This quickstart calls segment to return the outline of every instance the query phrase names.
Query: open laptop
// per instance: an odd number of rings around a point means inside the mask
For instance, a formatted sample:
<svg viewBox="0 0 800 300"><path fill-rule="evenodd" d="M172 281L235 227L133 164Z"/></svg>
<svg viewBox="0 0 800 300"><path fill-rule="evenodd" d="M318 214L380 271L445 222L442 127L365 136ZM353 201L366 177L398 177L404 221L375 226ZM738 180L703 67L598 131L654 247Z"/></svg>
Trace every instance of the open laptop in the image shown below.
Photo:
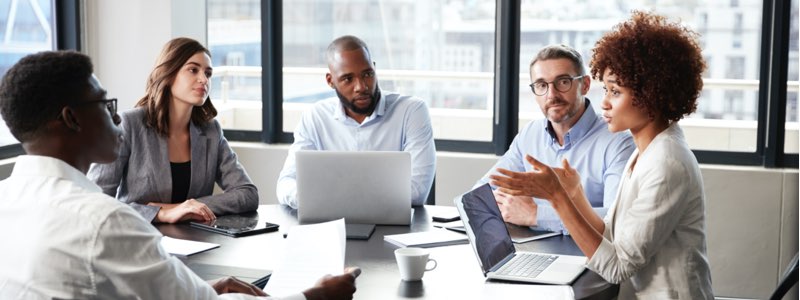
<svg viewBox="0 0 800 300"><path fill-rule="evenodd" d="M466 229L468 237L486 277L492 279L538 283L557 284L571 284L585 269L586 257L555 254L527 252L517 252L503 220L490 186L485 184L454 200Z"/></svg>
<svg viewBox="0 0 800 300"><path fill-rule="evenodd" d="M296 152L298 219L302 224L322 222L343 218L349 223L392 225L409 225L412 217L411 200L411 160L409 152L395 151L368 151L350 152L328 151L303 151Z"/></svg>

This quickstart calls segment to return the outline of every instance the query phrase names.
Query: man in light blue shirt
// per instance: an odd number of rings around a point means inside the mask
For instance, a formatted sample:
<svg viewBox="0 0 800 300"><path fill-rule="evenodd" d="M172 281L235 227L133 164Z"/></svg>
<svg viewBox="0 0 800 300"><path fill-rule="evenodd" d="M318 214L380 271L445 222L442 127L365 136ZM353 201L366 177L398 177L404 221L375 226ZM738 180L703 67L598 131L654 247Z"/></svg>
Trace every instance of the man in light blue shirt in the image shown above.
<svg viewBox="0 0 800 300"><path fill-rule="evenodd" d="M369 50L364 42L353 36L344 36L332 41L327 50L327 58L329 71L326 75L327 84L336 92L337 97L319 101L308 111L304 113L300 122L294 132L294 142L290 149L277 183L276 192L278 200L282 204L297 208L295 153L300 150L367 151L408 151L411 155L412 167L411 192L413 206L423 205L427 197L433 180L435 169L435 149L430 118L426 104L420 99L413 97L381 92Z"/></svg>
<svg viewBox="0 0 800 300"><path fill-rule="evenodd" d="M594 110L585 96L589 90L591 81L585 70L580 54L570 47L563 45L551 45L542 49L530 63L531 89L546 118L529 122L518 134L507 151L487 174L476 183L475 187L490 182L489 175L496 174L497 167L515 171L532 171L532 167L525 159L525 155L530 155L545 164L555 167L561 167L563 159L567 159L572 167L578 171L588 199L599 215L603 217L613 203L624 167L634 148L632 137L628 132L614 133L608 131L606 123ZM566 232L557 214L548 201L527 197L507 195L495 190L495 196L505 221L513 224L537 227L543 229Z"/></svg>

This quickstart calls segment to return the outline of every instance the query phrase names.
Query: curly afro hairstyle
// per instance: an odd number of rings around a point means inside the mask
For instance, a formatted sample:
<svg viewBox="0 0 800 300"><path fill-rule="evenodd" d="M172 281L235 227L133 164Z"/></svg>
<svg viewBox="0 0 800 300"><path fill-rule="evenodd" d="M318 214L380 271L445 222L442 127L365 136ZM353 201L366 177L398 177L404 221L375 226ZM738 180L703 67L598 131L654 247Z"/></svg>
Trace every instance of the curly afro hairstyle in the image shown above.
<svg viewBox="0 0 800 300"><path fill-rule="evenodd" d="M700 48L696 40L698 34L676 23L668 22L665 17L641 11L633 11L631 19L615 26L613 31L606 33L596 44L590 65L592 77L602 81L604 71L608 70L617 76L621 86L632 89L634 106L641 108L653 119L660 117L671 123L677 121L696 110L698 98L703 86L702 75L706 67Z"/></svg>
<svg viewBox="0 0 800 300"><path fill-rule="evenodd" d="M0 113L14 137L20 141L25 142L35 137L45 129L47 123L58 118L59 113L63 107L75 102L77 97L83 96L89 90L89 80L93 72L93 66L88 56L72 51L47 51L25 56L9 69L0 83Z"/></svg>

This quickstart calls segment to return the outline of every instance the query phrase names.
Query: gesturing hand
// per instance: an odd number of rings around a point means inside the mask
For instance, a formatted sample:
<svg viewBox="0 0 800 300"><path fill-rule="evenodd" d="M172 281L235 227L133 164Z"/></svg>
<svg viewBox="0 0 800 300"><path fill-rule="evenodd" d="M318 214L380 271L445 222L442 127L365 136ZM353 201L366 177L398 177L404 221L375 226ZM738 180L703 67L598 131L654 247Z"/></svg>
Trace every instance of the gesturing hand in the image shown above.
<svg viewBox="0 0 800 300"><path fill-rule="evenodd" d="M581 187L580 176L576 169L572 168L567 160L568 159L562 159L562 168L553 168L558 177L561 184L567 192L570 198L574 198L576 194L580 192L582 189Z"/></svg>
<svg viewBox="0 0 800 300"><path fill-rule="evenodd" d="M526 160L533 166L533 170L529 172L516 172L500 168L496 170L501 174L489 176L492 180L491 184L497 186L499 191L514 196L526 196L544 199L552 201L557 193L566 193L562 185L556 172L550 167L540 162L529 155L526 155Z"/></svg>

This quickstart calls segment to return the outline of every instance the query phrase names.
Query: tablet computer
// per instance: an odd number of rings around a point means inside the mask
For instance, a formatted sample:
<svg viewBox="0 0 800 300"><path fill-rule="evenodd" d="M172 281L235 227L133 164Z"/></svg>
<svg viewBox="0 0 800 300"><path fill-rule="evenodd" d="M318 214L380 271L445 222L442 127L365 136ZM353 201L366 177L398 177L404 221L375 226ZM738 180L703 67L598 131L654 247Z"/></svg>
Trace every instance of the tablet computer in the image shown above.
<svg viewBox="0 0 800 300"><path fill-rule="evenodd" d="M229 236L236 237L246 236L268 232L277 231L280 225L259 220L258 213L254 211L254 212L231 215L220 216L214 220L206 222L200 222L194 221L190 222L190 226L196 228L218 233Z"/></svg>

